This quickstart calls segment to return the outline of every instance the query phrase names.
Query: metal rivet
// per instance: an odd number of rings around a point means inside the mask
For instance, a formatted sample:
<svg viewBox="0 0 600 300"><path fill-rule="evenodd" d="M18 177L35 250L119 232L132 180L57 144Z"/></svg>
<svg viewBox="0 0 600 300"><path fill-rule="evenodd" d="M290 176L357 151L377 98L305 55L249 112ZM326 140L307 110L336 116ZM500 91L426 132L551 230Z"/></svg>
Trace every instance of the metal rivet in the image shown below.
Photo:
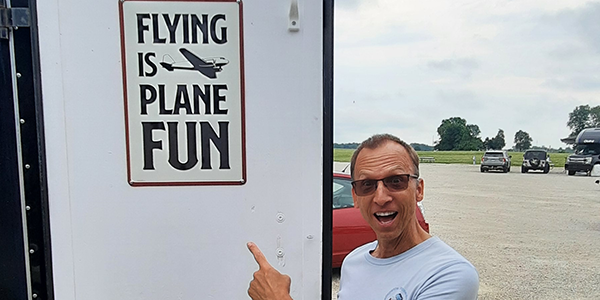
<svg viewBox="0 0 600 300"><path fill-rule="evenodd" d="M246 180L242 179L241 178L240 183L244 184L246 182L244 181Z"/></svg>
<svg viewBox="0 0 600 300"><path fill-rule="evenodd" d="M284 252L283 248L277 248L276 253L277 251L277 256L280 258L284 256Z"/></svg>
<svg viewBox="0 0 600 300"><path fill-rule="evenodd" d="M26 210L28 211L32 208L30 206L26 206Z"/></svg>
<svg viewBox="0 0 600 300"><path fill-rule="evenodd" d="M32 296L33 298L37 298L38 295L34 293Z"/></svg>
<svg viewBox="0 0 600 300"><path fill-rule="evenodd" d="M308 234L307 239L313 239L313 235L309 235Z"/></svg>
<svg viewBox="0 0 600 300"><path fill-rule="evenodd" d="M278 213L276 216L276 218L277 222L282 223L285 221L285 217L283 213Z"/></svg>
<svg viewBox="0 0 600 300"><path fill-rule="evenodd" d="M21 76L21 73L16 73L16 77L19 78L21 78L22 74Z"/></svg>
<svg viewBox="0 0 600 300"><path fill-rule="evenodd" d="M25 164L25 168L28 169L30 169L31 166L29 164Z"/></svg>
<svg viewBox="0 0 600 300"><path fill-rule="evenodd" d="M23 124L25 123L25 120L24 119L20 119L20 123Z"/></svg>
<svg viewBox="0 0 600 300"><path fill-rule="evenodd" d="M34 249L30 249L29 252L30 254L34 254L35 252L35 250Z"/></svg>

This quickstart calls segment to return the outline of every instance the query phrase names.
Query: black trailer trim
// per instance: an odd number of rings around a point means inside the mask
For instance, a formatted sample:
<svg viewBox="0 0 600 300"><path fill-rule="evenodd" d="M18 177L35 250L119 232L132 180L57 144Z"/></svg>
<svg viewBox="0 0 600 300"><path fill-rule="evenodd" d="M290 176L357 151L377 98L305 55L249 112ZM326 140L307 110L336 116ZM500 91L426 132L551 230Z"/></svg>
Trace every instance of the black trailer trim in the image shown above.
<svg viewBox="0 0 600 300"><path fill-rule="evenodd" d="M12 270L0 268L0 295L5 296L3 288L16 292L6 299L32 299L54 300L52 275L46 162L41 89L41 74L39 54L39 45L36 0L10 0L10 7L29 12L31 26L8 29L14 44L14 57L15 71L11 71L10 62L6 61L5 40L1 40L0 67L0 123L0 146L2 153L7 153L0 161L0 171L5 175L0 185L3 195L1 202L5 205L18 206L21 213L25 210L25 223L20 227L27 231L20 233L25 255L23 260L12 257L12 262L20 264ZM3 206L0 209L0 220L13 223L22 222L24 218L15 215L5 216ZM11 80L16 77L17 102L18 106L11 105L13 84ZM3 225L2 235L10 234L14 235L18 234L18 230L12 227L7 230ZM13 272L29 266L29 276ZM12 133L5 126L12 122L18 122L18 127L13 126ZM25 208L22 208L21 198L24 198ZM20 189L24 195L15 194ZM4 262L0 253L0 265ZM1 253L6 253L3 248Z"/></svg>
<svg viewBox="0 0 600 300"><path fill-rule="evenodd" d="M331 284L332 276L332 197L333 193L332 189L333 183L333 107L334 103L333 98L333 65L334 59L333 54L334 20L334 4L333 0L324 0L323 3L323 198L323 223L322 276L322 300L331 300L332 286Z"/></svg>
<svg viewBox="0 0 600 300"><path fill-rule="evenodd" d="M3 298L19 300L28 298L27 259L25 246L26 242L24 234L22 205L21 201L21 177L19 167L19 148L18 141L16 109L14 100L12 59L11 50L12 44L9 38L0 40L0 154L0 172L2 176L0 183L0 222L1 226L0 235L0 294ZM4 4L2 0L0 4ZM7 32L7 36L11 35Z"/></svg>

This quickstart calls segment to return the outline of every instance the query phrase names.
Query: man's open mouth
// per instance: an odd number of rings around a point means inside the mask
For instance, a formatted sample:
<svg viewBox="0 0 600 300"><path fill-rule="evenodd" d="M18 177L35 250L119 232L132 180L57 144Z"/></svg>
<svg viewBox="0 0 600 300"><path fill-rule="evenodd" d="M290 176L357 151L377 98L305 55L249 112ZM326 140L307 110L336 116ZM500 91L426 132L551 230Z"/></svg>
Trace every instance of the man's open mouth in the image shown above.
<svg viewBox="0 0 600 300"><path fill-rule="evenodd" d="M398 212L378 212L374 214L375 218L381 223L388 223L394 220L395 218L398 214Z"/></svg>

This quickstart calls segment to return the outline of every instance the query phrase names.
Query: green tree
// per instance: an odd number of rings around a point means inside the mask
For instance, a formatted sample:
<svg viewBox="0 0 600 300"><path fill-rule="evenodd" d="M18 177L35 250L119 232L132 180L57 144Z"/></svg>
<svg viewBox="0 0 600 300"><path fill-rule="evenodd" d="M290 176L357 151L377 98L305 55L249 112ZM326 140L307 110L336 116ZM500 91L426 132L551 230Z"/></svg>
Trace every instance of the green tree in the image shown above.
<svg viewBox="0 0 600 300"><path fill-rule="evenodd" d="M485 149L495 149L499 150L503 148L505 145L505 137L503 129L499 129L497 135L493 138L489 139L487 137L483 143Z"/></svg>
<svg viewBox="0 0 600 300"><path fill-rule="evenodd" d="M567 125L571 130L570 136L574 137L578 135L580 131L586 128L595 127L600 127L600 106L591 107L588 105L580 105L573 110L569 115L569 119Z"/></svg>
<svg viewBox="0 0 600 300"><path fill-rule="evenodd" d="M520 130L515 134L514 141L516 150L521 151L529 149L531 146L532 139L528 133L524 131Z"/></svg>
<svg viewBox="0 0 600 300"><path fill-rule="evenodd" d="M599 105L590 109L590 127L600 127L600 105Z"/></svg>
<svg viewBox="0 0 600 300"><path fill-rule="evenodd" d="M482 147L482 141L478 136L480 132L478 125L467 124L466 120L459 117L453 117L451 118L442 120L441 124L437 130L440 138L434 147L434 149L443 151L454 150L480 150Z"/></svg>
<svg viewBox="0 0 600 300"><path fill-rule="evenodd" d="M479 136L481 132L478 126L473 124L467 124L467 129L469 130L469 134L473 137L477 137Z"/></svg>
<svg viewBox="0 0 600 300"><path fill-rule="evenodd" d="M433 146L428 145L419 143L410 143L410 144L416 152L417 151L430 151L434 150Z"/></svg>
<svg viewBox="0 0 600 300"><path fill-rule="evenodd" d="M505 140L505 135L503 130L501 129L499 129L497 134L495 138L496 144L498 147L498 149L502 149L506 145Z"/></svg>
<svg viewBox="0 0 600 300"><path fill-rule="evenodd" d="M490 143L492 143L492 142L489 137L486 137L484 141L483 142L484 149L494 149Z"/></svg>

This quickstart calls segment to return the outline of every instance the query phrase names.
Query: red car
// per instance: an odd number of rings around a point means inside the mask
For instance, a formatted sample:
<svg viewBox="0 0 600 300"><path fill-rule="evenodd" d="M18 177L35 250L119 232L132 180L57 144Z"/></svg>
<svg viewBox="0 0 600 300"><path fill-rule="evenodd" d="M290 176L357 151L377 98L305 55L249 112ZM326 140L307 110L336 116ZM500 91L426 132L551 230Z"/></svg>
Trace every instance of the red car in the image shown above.
<svg viewBox="0 0 600 300"><path fill-rule="evenodd" d="M353 200L351 192L351 178L349 174L337 173L333 173L333 197L332 201L333 205L332 248L332 267L336 269L340 267L344 258L353 250L359 246L375 240L376 236L374 232L366 221L362 217L360 210L353 207ZM417 206L416 213L418 222L425 231L429 232L429 225L424 219L421 209Z"/></svg>

